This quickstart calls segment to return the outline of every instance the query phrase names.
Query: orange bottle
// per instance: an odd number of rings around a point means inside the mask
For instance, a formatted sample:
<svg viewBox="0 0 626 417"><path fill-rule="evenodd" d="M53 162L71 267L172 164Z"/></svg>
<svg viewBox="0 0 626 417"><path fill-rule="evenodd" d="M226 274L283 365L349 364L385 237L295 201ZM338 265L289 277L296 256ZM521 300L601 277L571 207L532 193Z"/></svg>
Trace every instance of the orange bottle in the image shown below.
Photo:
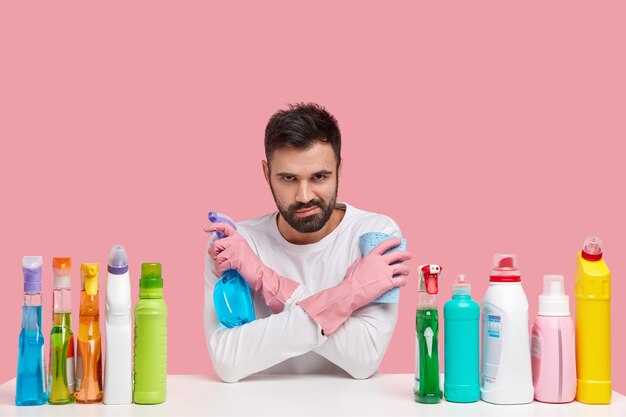
<svg viewBox="0 0 626 417"><path fill-rule="evenodd" d="M82 403L93 403L102 401L103 396L102 389L101 337L99 326L98 277L99 265L82 263L81 268L81 277L82 287L80 297L80 306L78 340L78 353L76 367L76 401Z"/></svg>

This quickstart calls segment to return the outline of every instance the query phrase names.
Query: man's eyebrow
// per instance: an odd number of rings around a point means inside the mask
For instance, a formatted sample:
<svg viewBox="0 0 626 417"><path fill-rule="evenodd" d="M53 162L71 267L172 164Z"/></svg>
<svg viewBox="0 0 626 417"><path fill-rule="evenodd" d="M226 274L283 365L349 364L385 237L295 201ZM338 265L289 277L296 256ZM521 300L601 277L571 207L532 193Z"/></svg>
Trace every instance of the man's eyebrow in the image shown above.
<svg viewBox="0 0 626 417"><path fill-rule="evenodd" d="M274 175L282 177L286 176L290 176L297 177L296 175L288 172L279 172Z"/></svg>
<svg viewBox="0 0 626 417"><path fill-rule="evenodd" d="M311 176L322 175L330 175L334 172L325 169L316 172L311 175ZM274 174L277 176L283 177L285 176L298 177L298 175L292 173L286 172L281 172Z"/></svg>
<svg viewBox="0 0 626 417"><path fill-rule="evenodd" d="M334 172L327 170L323 169L325 170L321 170L314 173L313 176L320 175L330 175Z"/></svg>

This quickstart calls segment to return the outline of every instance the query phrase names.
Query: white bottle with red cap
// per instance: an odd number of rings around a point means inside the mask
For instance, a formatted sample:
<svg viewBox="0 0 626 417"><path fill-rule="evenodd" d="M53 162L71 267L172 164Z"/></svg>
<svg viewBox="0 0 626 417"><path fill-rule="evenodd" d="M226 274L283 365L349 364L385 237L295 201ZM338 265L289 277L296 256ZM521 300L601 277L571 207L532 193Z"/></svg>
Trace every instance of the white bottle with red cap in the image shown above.
<svg viewBox="0 0 626 417"><path fill-rule="evenodd" d="M521 284L521 273L516 267L516 256L509 254L495 254L494 259L494 266L490 274L490 283L482 303L482 319L483 323L481 381L481 400L496 404L521 404L533 402L534 393L532 375L529 330L528 302Z"/></svg>

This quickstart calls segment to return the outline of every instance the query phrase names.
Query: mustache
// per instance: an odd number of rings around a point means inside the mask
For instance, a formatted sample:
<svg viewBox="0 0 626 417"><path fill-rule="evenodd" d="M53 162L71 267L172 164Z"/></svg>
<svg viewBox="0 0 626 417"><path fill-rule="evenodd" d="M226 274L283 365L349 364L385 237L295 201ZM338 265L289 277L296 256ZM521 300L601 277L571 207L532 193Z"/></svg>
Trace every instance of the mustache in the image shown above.
<svg viewBox="0 0 626 417"><path fill-rule="evenodd" d="M300 203L294 204L289 207L289 212L294 212L299 210L306 209L314 207L318 207L322 209L324 208L324 204L319 200L312 200L306 203Z"/></svg>

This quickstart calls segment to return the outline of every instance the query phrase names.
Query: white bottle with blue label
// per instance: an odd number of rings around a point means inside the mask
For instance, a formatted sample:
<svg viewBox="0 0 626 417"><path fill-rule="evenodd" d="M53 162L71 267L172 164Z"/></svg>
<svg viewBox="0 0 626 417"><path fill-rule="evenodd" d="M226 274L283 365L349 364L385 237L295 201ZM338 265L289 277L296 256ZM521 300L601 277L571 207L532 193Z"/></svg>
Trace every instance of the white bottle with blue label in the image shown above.
<svg viewBox="0 0 626 417"><path fill-rule="evenodd" d="M494 404L522 404L532 402L534 397L532 374L528 318L528 302L521 284L521 274L517 268L515 255L497 254L494 258L494 266L490 274L490 283L482 303L483 341L481 375L481 399Z"/></svg>

